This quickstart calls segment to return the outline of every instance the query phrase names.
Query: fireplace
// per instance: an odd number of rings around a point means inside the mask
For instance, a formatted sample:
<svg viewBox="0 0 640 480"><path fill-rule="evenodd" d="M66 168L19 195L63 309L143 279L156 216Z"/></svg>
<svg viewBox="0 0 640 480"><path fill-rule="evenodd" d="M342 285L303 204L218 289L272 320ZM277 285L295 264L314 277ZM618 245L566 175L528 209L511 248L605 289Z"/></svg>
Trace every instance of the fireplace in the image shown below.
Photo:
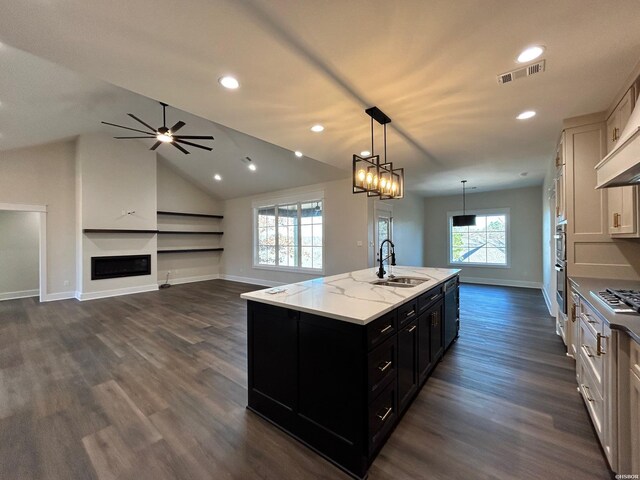
<svg viewBox="0 0 640 480"><path fill-rule="evenodd" d="M147 275L151 275L151 255L128 255L124 256L113 256L91 257L91 280L96 280L112 278Z"/></svg>

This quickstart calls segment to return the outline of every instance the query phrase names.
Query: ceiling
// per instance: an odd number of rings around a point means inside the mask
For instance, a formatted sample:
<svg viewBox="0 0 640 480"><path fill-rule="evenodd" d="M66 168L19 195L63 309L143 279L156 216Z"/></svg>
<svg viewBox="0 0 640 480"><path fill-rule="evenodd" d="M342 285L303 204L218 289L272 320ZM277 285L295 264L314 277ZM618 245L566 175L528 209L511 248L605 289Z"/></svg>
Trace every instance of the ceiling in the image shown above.
<svg viewBox="0 0 640 480"><path fill-rule="evenodd" d="M389 159L406 168L409 188L427 196L456 193L464 177L480 191L540 184L560 131L562 119L607 109L640 57L640 1L616 0L615 5L597 0L481 0L405 0L393 2L378 0L321 1L251 0L184 0L178 9L172 0L88 2L80 0L1 1L0 41L148 97L159 99L202 117L342 169L349 169L351 154L369 147L369 122L362 109L375 104L393 119L389 136ZM546 45L547 72L502 86L496 83L496 75L514 69L517 53L530 44ZM237 76L242 86L236 91L223 90L216 80L227 72ZM513 118L525 109L535 109L539 115L524 123ZM327 128L322 134L312 134L308 127L319 122Z"/></svg>
<svg viewBox="0 0 640 480"><path fill-rule="evenodd" d="M101 81L89 78L22 51L5 45L0 51L0 147L0 151L47 143L87 133L100 132L115 136L137 135L136 133L101 124L102 121L138 128L144 128L125 114L130 112L157 128L162 125L162 110L158 102ZM169 107L167 111L167 123L170 127L180 119L187 124L179 133L187 135L212 135L216 139L212 142L200 142L214 147L212 152L189 147L190 154L186 155L169 145L161 145L156 151L175 169L215 197L225 199L251 195L346 177L348 172L306 157L298 158L290 151L179 110ZM250 172L243 160L248 156L257 167L256 172ZM150 147L155 142L151 140L121 140L128 142L142 141ZM214 174L220 174L222 181L213 180Z"/></svg>

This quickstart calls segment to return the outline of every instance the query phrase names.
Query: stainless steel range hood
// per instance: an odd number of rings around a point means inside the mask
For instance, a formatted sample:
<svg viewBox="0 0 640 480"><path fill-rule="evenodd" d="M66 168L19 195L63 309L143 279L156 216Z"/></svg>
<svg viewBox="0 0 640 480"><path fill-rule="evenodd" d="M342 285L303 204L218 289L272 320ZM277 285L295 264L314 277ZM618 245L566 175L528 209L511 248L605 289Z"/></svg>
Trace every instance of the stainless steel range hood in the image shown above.
<svg viewBox="0 0 640 480"><path fill-rule="evenodd" d="M640 102L637 103L620 137L615 148L599 163L595 166L597 178L597 183L596 188L604 188L640 184Z"/></svg>

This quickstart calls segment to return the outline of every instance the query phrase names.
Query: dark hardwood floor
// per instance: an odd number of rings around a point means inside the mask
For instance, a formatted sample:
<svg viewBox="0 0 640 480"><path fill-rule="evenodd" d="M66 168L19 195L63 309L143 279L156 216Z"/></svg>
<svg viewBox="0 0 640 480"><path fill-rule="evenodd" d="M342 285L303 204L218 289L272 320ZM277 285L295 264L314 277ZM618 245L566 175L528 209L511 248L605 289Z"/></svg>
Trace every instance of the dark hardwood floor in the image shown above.
<svg viewBox="0 0 640 480"><path fill-rule="evenodd" d="M83 302L72 300L40 304L34 298L0 302L0 478L4 480L41 479L345 479L346 475L246 409L246 306L238 294L256 287L225 281L212 281L178 286L157 292ZM465 285L461 289L462 329L459 341L450 349L370 469L370 479L602 479L610 476L575 384L572 359L567 358L538 290Z"/></svg>

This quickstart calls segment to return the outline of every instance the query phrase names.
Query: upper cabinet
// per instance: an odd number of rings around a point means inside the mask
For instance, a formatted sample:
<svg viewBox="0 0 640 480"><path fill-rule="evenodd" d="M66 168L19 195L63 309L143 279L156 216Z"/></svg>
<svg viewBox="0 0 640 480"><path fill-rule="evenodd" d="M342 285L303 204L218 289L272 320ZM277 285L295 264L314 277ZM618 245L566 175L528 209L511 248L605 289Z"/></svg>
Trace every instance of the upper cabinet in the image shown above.
<svg viewBox="0 0 640 480"><path fill-rule="evenodd" d="M566 196L565 194L566 190L565 186L566 180L566 170L564 156L564 132L563 134L560 143L557 149L555 163L556 167L555 190L556 194L555 198L556 222L559 223L566 221Z"/></svg>
<svg viewBox="0 0 640 480"><path fill-rule="evenodd" d="M630 238L640 238L640 233L638 217L638 186L633 186L607 188L608 202L608 230L611 237ZM635 102L634 87L630 88L607 120L607 153L611 152L618 142L620 135L631 115Z"/></svg>

